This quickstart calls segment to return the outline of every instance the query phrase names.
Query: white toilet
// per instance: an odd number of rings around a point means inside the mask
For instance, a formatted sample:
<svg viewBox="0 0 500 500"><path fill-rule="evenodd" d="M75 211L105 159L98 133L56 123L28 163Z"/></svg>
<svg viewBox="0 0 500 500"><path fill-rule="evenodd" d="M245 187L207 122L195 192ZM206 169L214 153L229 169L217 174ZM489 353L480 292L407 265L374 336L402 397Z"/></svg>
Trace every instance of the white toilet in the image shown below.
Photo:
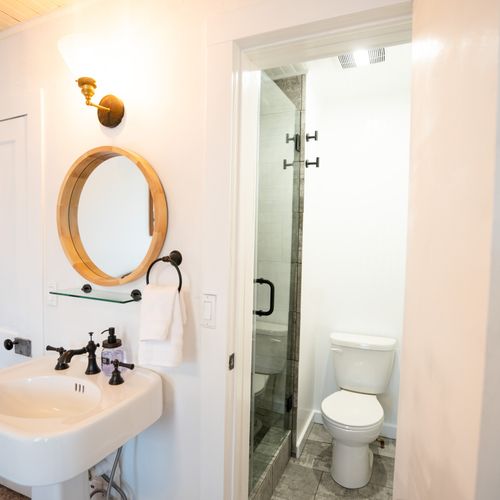
<svg viewBox="0 0 500 500"><path fill-rule="evenodd" d="M256 321L256 327L254 352L255 354L255 365L254 372L267 375L277 375L283 372L287 359L287 346L288 326L283 324L265 322L263 321Z"/></svg>
<svg viewBox="0 0 500 500"><path fill-rule="evenodd" d="M257 397L263 394L267 384L269 377L269 375L262 374L258 373L254 373L253 376L253 382L252 386L253 392L254 397Z"/></svg>
<svg viewBox="0 0 500 500"><path fill-rule="evenodd" d="M333 450L331 473L333 479L339 484L347 488L359 488L365 486L370 480L373 462L373 455L368 445L378 437L383 425L384 411L375 395L385 392L392 372L396 340L391 338L336 332L329 335L337 385L342 389L322 400L321 409L324 426L335 439Z"/></svg>

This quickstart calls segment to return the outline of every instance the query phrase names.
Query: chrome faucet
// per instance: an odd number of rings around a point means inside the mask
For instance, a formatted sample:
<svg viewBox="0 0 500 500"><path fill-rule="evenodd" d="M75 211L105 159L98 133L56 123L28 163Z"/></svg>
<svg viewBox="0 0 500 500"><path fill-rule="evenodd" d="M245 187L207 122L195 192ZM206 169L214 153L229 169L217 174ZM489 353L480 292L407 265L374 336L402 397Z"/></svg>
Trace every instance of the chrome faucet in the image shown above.
<svg viewBox="0 0 500 500"><path fill-rule="evenodd" d="M69 368L69 364L73 356L88 353L88 365L85 374L90 375L99 373L101 371L97 363L96 351L99 346L92 339L93 332L89 332L90 339L86 347L78 349L65 350L63 347L56 348L49 345L45 347L47 351L54 351L59 353L59 357L54 370L63 370Z"/></svg>

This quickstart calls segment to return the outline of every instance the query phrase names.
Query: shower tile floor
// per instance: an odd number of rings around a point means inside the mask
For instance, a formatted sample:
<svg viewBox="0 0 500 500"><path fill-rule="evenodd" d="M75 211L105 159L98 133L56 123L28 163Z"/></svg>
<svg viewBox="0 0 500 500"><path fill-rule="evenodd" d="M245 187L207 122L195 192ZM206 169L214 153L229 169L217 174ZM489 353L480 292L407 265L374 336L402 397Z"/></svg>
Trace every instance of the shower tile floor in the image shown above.
<svg viewBox="0 0 500 500"><path fill-rule="evenodd" d="M253 458L252 483L252 489L259 481L276 454L279 448L281 443L287 434L288 433L281 428L275 427L270 427L254 451Z"/></svg>
<svg viewBox="0 0 500 500"><path fill-rule="evenodd" d="M384 438L386 447L382 448L378 442L372 443L371 448L374 453L374 462L372 478L366 487L354 490L343 488L332 480L330 473L332 454L332 438L321 424L314 424L299 458L291 458L281 478L274 491L272 500L331 500L340 498L384 500L392 500L392 494L394 467L395 440Z"/></svg>

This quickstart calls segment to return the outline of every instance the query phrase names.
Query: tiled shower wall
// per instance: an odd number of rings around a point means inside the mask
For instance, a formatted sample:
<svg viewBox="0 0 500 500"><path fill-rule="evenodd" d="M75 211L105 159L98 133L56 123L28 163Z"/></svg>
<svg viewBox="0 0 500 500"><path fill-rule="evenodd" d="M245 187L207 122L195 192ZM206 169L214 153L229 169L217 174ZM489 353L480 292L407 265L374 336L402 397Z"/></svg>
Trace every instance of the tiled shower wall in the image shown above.
<svg viewBox="0 0 500 500"><path fill-rule="evenodd" d="M301 282L302 266L302 238L304 199L305 147L305 95L306 75L300 75L277 80L274 81L279 87L295 105L300 114L296 131L300 138L300 151L295 151L294 164L293 193L293 206L291 263L289 317L289 337L287 357L288 358L287 387L286 393L293 396L291 411L287 414L288 426L291 430L291 447L292 455L296 456L297 426L297 403L300 333Z"/></svg>

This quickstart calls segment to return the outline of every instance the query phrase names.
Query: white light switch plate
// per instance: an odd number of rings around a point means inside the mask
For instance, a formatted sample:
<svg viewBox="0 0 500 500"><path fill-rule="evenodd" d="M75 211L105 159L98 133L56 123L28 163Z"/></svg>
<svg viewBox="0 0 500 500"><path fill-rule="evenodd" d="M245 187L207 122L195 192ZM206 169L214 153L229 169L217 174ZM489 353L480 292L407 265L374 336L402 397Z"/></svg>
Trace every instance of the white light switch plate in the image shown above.
<svg viewBox="0 0 500 500"><path fill-rule="evenodd" d="M216 328L216 295L210 294L203 294L202 298L201 307L201 322L202 326L209 328Z"/></svg>

